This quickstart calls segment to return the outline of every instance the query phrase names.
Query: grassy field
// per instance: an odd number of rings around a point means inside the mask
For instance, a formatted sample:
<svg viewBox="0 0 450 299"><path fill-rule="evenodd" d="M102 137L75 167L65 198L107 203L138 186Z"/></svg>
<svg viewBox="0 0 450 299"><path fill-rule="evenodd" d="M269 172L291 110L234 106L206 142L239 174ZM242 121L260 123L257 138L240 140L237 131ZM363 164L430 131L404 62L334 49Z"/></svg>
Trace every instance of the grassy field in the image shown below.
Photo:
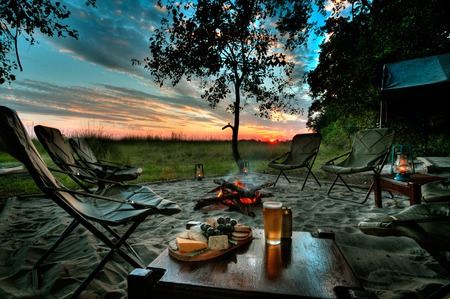
<svg viewBox="0 0 450 299"><path fill-rule="evenodd" d="M115 140L107 138L87 137L86 139L98 157L102 159L139 167L143 168L143 174L136 180L129 183L141 183L164 180L185 179L194 178L194 172L195 164L203 164L205 176L237 173L238 170L231 153L231 141L194 141L173 138L166 140L150 138L130 138L119 140ZM256 141L244 140L239 142L239 149L242 159L249 161L251 173L277 173L267 166L269 162L289 151L291 142L281 142L273 144ZM0 209L4 204L5 200L10 197L27 194L41 193L34 183L30 176L25 173L16 175L0 176ZM322 163L344 152L323 143L313 169L316 173ZM21 165L18 161L6 153L0 152L0 165L8 166ZM49 167L57 168L41 145L38 140L34 140L37 149ZM54 172L55 177L68 187L76 190L77 186L67 175ZM290 171L291 175L297 175L306 174L306 167L298 170Z"/></svg>

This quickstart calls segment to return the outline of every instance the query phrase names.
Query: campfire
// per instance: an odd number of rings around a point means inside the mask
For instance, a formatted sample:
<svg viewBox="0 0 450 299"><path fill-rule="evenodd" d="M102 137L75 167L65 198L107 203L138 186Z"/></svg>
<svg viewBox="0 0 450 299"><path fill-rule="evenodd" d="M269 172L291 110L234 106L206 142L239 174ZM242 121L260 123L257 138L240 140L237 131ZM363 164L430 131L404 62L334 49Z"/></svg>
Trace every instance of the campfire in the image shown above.
<svg viewBox="0 0 450 299"><path fill-rule="evenodd" d="M261 203L261 198L270 197L274 196L270 193L263 193L262 189L272 186L274 182L256 186L251 185L253 184L246 184L242 183L237 180L233 183L227 181L222 179L214 179L213 182L220 186L207 193L214 193L219 192L217 196L204 199L199 199L194 209L197 210L209 205L222 204L229 206L231 210L239 210L243 213L249 216L256 217L252 210L252 205L256 205Z"/></svg>

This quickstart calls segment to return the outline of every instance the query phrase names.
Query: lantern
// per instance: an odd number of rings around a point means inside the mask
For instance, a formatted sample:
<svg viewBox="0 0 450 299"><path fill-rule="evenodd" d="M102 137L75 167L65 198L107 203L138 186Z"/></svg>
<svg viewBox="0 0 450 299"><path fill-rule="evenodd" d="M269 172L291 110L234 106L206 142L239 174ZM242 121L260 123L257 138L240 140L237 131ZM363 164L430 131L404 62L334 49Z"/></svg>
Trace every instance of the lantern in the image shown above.
<svg viewBox="0 0 450 299"><path fill-rule="evenodd" d="M412 146L406 145L401 145L399 146L394 146L392 150L391 173L396 175L395 180L406 181L410 180L410 175L415 173L411 147Z"/></svg>
<svg viewBox="0 0 450 299"><path fill-rule="evenodd" d="M249 169L249 163L248 161L244 161L243 175L245 176L249 174L250 170Z"/></svg>
<svg viewBox="0 0 450 299"><path fill-rule="evenodd" d="M196 181L202 181L202 180L204 176L203 165L201 164L196 164L195 167L195 175Z"/></svg>

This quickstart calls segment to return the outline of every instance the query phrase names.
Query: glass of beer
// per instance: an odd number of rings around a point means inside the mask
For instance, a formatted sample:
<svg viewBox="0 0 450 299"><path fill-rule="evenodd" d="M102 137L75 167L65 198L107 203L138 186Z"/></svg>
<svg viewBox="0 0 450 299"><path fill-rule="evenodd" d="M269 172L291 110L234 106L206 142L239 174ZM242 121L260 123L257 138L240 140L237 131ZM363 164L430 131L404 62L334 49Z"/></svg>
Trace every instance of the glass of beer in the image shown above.
<svg viewBox="0 0 450 299"><path fill-rule="evenodd" d="M264 226L265 238L267 243L273 245L277 245L281 243L282 219L282 203L278 202L271 201L263 202L263 214Z"/></svg>

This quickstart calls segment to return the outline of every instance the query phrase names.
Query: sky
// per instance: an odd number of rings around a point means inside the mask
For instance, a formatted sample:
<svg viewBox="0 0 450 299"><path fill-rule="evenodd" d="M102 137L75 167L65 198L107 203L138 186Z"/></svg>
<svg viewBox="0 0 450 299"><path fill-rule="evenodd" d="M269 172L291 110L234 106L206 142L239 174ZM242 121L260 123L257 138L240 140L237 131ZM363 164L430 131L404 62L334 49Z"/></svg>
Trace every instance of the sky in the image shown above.
<svg viewBox="0 0 450 299"><path fill-rule="evenodd" d="M19 51L23 72L15 71L17 78L13 83L0 85L0 104L16 110L30 132L35 125L55 127L68 136L89 131L102 132L107 136L117 137L134 135L143 136L165 137L177 136L188 139L231 139L231 129L221 130L228 123L233 124L234 116L224 110L232 100L223 101L216 109L211 109L206 101L201 99L202 92L196 84L182 81L175 87L166 84L161 88L152 81L148 71L141 66L132 66L131 59L143 59L149 56L149 39L154 29L159 28L160 19L167 14L156 6L156 0L144 1L125 0L121 1L97 0L96 8L85 5L85 0L61 1L72 14L63 22L79 32L79 39L48 37L36 33L37 44L30 46L23 37L19 38ZM280 120L261 118L255 115L255 107L250 105L241 112L239 138L266 141L273 139L288 140L297 134L306 132L307 111L311 101L308 95L308 85L298 88L298 100L305 113L301 115L281 115ZM288 53L296 64L293 77L296 81L305 73L313 69L318 63L318 40L311 40L308 46ZM10 59L14 59L15 53L10 53Z"/></svg>

